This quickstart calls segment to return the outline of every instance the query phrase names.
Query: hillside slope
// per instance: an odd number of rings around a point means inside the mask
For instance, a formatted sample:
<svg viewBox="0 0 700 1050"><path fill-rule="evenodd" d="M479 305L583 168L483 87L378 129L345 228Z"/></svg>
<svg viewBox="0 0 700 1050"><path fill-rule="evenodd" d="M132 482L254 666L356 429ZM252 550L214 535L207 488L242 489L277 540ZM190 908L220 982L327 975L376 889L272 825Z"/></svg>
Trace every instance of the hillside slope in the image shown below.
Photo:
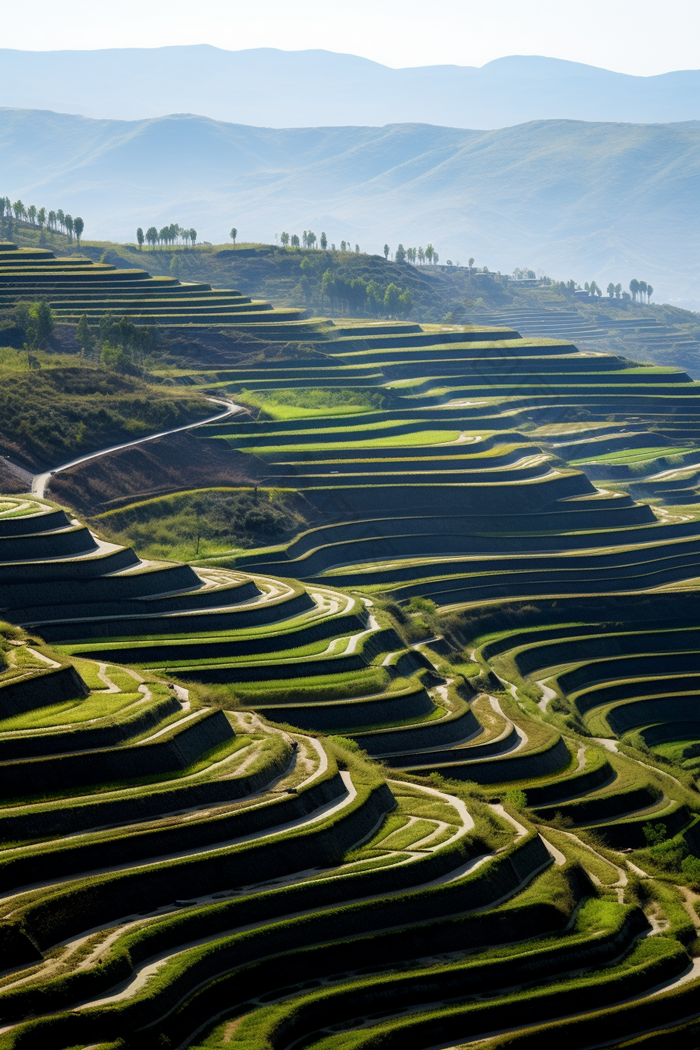
<svg viewBox="0 0 700 1050"><path fill-rule="evenodd" d="M90 527L51 499L2 496L0 502L0 737L0 1050L151 1049L273 1050L424 1050L479 1040L486 1050L562 1043L583 1049L606 1035L609 1046L694 1047L697 1035L700 840L698 683L700 679L700 385L683 372L576 347L560 333L522 335L506 324L433 325L370 319L310 320L239 295L119 266L5 244L0 295L8 309L28 292L53 302L64 338L81 310L94 321L115 309L157 327L157 353L144 360L164 391L228 393L249 407L186 435L110 455L50 476L52 498L93 510ZM61 377L54 357L39 348L28 382ZM101 378L107 405L115 378L102 344L101 365L74 369ZM26 351L7 350L3 359L30 363Z"/></svg>
<svg viewBox="0 0 700 1050"><path fill-rule="evenodd" d="M46 499L0 499L0 597L9 623L0 624L0 930L5 970L0 987L0 1050L102 1046L261 1050L303 1045L320 1050L426 1049L478 1040L487 1048L548 1045L554 1035L579 1049L597 1043L602 1025L611 1048L655 1028L643 1045L692 1047L697 1036L699 843L698 628L700 386L679 371L639 367L615 357L579 352L563 339L522 338L513 330L363 322L320 331L305 361L280 342L279 354L180 379L240 391L261 417L210 425L196 441L233 449L257 464L265 486L245 494L251 521L293 488L326 521L288 543L180 564L130 549L109 527L168 532L184 507L199 536L215 517L241 509L241 489L182 492L99 514L95 532ZM625 479L643 479L662 485L652 507L624 493Z"/></svg>
<svg viewBox="0 0 700 1050"><path fill-rule="evenodd" d="M200 240L220 241L234 222L241 238L273 241L280 232L326 231L330 242L348 241L370 251L381 251L384 243L425 246L429 240L438 248L441 260L465 261L471 256L495 270L512 271L514 260L533 269L606 284L626 273L646 273L663 299L700 299L695 261L700 247L700 227L693 217L700 186L700 122L658 125L540 121L494 131L467 131L421 124L399 124L382 127L275 129L228 124L189 115L128 122L89 119L40 111L4 109L0 111L0 148L3 152L5 193L36 203L62 201L62 207L86 219L86 236L133 239L136 227L176 222L197 228Z"/></svg>
<svg viewBox="0 0 700 1050"><path fill-rule="evenodd" d="M152 273L168 277L175 267L182 281L205 281L217 289L234 286L253 299L272 300L278 307L292 307L302 301L316 315L390 317L392 313L380 300L391 283L412 296L408 317L428 322L505 324L535 335L554 333L571 339L584 349L620 353L634 359L683 368L695 378L700 377L700 314L664 303L582 296L561 287L561 282L529 283L461 267L414 265L363 253L311 250L289 250L268 245L238 247L201 245L196 251L164 248L139 252L134 244L86 243L79 252L95 260L104 259L116 267L147 266ZM323 281L327 271L351 293L358 279L375 286L380 302L353 294L331 298L324 292ZM204 338L210 348L216 341L211 331ZM61 243L60 250L69 253L77 250ZM64 241L57 233L51 241Z"/></svg>

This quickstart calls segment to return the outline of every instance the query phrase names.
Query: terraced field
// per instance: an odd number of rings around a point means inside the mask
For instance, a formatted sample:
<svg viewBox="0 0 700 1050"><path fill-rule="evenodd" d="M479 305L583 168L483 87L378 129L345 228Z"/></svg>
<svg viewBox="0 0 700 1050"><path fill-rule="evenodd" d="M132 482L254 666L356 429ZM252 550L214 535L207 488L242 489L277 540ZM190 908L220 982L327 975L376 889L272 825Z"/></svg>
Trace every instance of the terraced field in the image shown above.
<svg viewBox="0 0 700 1050"><path fill-rule="evenodd" d="M294 393L314 389L354 391L359 405L369 391L379 389L387 400L385 408L327 417L228 422L198 431L257 457L260 484L302 491L312 509L309 530L284 546L238 556L235 565L405 599L417 594L447 605L520 596L645 589L698 576L698 513L671 513L663 497L695 503L693 462L700 461L697 400L700 388L682 372L636 366L610 355L580 353L571 345L551 339L520 339L513 331L424 331L405 325L379 332L337 328L334 341L319 345L318 361L210 373L205 377L263 406ZM657 511L631 497L642 491L660 505Z"/></svg>
<svg viewBox="0 0 700 1050"><path fill-rule="evenodd" d="M520 338L516 331L319 324L309 357L187 375L190 382L263 408L259 420L232 418L195 431L249 455L257 470L259 496L292 489L307 506L308 528L288 543L185 564L149 560L108 539L110 513L89 528L47 498L4 497L0 507L0 735L0 944L0 1050L186 1046L246 1050L546 1046L563 1037L572 1046L696 1047L700 1042L699 900L700 632L697 585L700 508L691 485L685 503L638 501L632 488L660 468L692 470L698 436L697 386L682 373L641 367L552 339Z"/></svg>
<svg viewBox="0 0 700 1050"><path fill-rule="evenodd" d="M4 973L0 983L1 1047L149 1046L436 1045L513 1029L508 1043L541 1037L552 1021L582 1047L602 1020L622 1037L641 1028L675 1023L693 1010L696 968L688 953L698 919L672 880L643 878L618 850L639 845L644 824L656 820L694 846L691 785L604 747L530 700L530 680L577 712L604 710L608 746L621 728L601 706L580 703L596 676L585 672L587 631L539 630L502 632L470 653L479 678L460 673L459 655L438 640L406 645L399 622L382 605L323 586L228 570L141 562L129 549L114 549L45 501L6 498L0 510L3 604L18 627L3 626L0 741L0 868ZM691 652L696 631L678 629L657 650ZM640 632L628 631L627 652L643 649Z"/></svg>
<svg viewBox="0 0 700 1050"><path fill-rule="evenodd" d="M180 326L236 326L239 330L260 332L263 324L267 338L274 338L277 331L284 339L309 336L324 325L304 322L305 311L299 309L274 309L268 302L254 301L234 290L217 290L204 283L181 282L175 277L152 276L140 269L118 269L107 263L96 263L86 258L75 257L61 258L45 248L20 248L12 242L0 242L0 307L13 305L18 299L33 300L41 299L49 302L58 321L75 325L83 314L94 323L108 311L141 324ZM281 331L276 327L283 322L285 326Z"/></svg>

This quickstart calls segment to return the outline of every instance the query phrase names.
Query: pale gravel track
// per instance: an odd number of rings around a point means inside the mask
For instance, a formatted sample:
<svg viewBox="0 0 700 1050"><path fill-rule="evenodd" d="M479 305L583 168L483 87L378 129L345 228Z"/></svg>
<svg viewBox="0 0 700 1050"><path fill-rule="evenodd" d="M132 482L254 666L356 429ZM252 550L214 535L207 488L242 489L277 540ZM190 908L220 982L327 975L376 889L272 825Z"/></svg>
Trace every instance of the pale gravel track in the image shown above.
<svg viewBox="0 0 700 1050"><path fill-rule="evenodd" d="M140 445L158 438L185 431L214 422L221 422L226 418L239 412L244 411L243 407L224 399L208 397L207 400L214 404L225 405L226 409L216 415L181 426L100 450L64 463L57 466L51 470L35 476L32 481L31 494L39 498L44 498L46 487L51 477L72 467L123 449Z"/></svg>

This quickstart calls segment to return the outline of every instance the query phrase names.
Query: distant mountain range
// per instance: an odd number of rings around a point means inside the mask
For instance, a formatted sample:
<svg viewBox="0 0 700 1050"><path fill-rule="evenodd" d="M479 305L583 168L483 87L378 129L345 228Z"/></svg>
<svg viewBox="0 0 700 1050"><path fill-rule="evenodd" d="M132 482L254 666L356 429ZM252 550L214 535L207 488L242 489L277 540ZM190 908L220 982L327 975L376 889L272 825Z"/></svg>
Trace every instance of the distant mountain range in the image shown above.
<svg viewBox="0 0 700 1050"><path fill-rule="evenodd" d="M0 49L0 106L47 109L102 118L137 119L173 113L193 113L224 121L270 127L366 125L376 127L391 123L425 123L462 128L491 129L544 119L656 123L700 119L700 70L678 71L650 77L631 76L573 62L535 56L514 56L497 59L481 67L439 66L393 69L360 57L321 50L285 51L267 48L228 52L205 44L151 49L112 49L85 51L27 51Z"/></svg>
<svg viewBox="0 0 700 1050"><path fill-rule="evenodd" d="M82 215L87 238L134 239L136 227L177 223L197 229L200 239L222 242L234 224L241 239L274 241L276 233L313 230L339 245L342 238L371 252L384 246L434 244L442 262L475 260L506 273L521 265L564 279L628 282L633 277L648 281L666 301L700 304L700 121L671 124L586 123L568 120L537 121L495 131L463 130L412 123L386 126L285 129L256 128L188 115L136 121L98 120L43 111L1 109L0 114L0 194Z"/></svg>

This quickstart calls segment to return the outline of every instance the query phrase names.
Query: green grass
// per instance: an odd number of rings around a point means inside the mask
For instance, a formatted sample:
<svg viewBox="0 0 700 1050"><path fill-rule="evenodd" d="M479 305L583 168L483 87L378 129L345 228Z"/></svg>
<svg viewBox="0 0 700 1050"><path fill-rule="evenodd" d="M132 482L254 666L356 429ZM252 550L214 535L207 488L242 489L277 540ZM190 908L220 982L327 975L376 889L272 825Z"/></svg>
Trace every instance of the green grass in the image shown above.
<svg viewBox="0 0 700 1050"><path fill-rule="evenodd" d="M661 458L670 458L686 455L697 450L693 446L677 448L665 446L648 448L623 450L597 455L591 455L570 460L572 465L587 464L624 464Z"/></svg>
<svg viewBox="0 0 700 1050"><path fill-rule="evenodd" d="M456 442L459 436L459 430L425 430L403 434L364 440L358 439L339 442L316 443L312 442L303 444L267 446L263 444L255 447L255 452L260 455L314 451L349 450L371 448L406 447L434 445L441 445ZM223 438L235 447L237 443L235 437L227 436Z"/></svg>
<svg viewBox="0 0 700 1050"><path fill-rule="evenodd" d="M111 800L129 799L144 793L142 789L148 789L149 793L159 790L161 785L166 789L181 780L185 781L200 776L202 781L206 781L215 775L211 768L215 764L230 759L235 759L236 753L246 747L251 741L250 737L240 735L217 745L200 755L198 759L185 768L171 772L155 774L143 777L126 778L122 780L111 782L103 782L72 790L71 796L67 800L65 789L13 799L12 805L31 805L41 809L53 807L64 808L72 805L73 798L83 800L108 795ZM263 740L261 750L270 750L281 743L278 739Z"/></svg>
<svg viewBox="0 0 700 1050"><path fill-rule="evenodd" d="M61 364L29 372L4 369L0 359L0 379L4 371L9 380L0 384L0 438L8 452L40 465L59 462L98 449L130 440L214 414L200 392L154 385L140 378L87 366L74 357L63 356Z"/></svg>
<svg viewBox="0 0 700 1050"><path fill-rule="evenodd" d="M260 488L256 494L249 488L207 488L180 492L131 504L122 509L105 512L91 519L91 524L113 542L135 547L143 557L157 559L190 560L272 543L303 527L305 521L296 505L294 494L271 488Z"/></svg>
<svg viewBox="0 0 700 1050"><path fill-rule="evenodd" d="M135 702L143 699L142 694L135 692L129 694L125 693L109 694L102 696L95 695L80 701L68 701L35 710L0 721L0 733L77 724L98 718L109 718Z"/></svg>
<svg viewBox="0 0 700 1050"><path fill-rule="evenodd" d="M478 469L501 466L501 457L540 455L531 437L554 405L562 417L590 413L578 422L592 432L613 422L599 416L636 414L642 427L645 405L682 427L695 408L682 407L683 391L653 386L654 370L649 371L647 388L608 384L600 368L588 390L571 383L557 371L556 354L519 362L517 341L434 345L440 354L392 335L391 351L373 347L370 334L336 331L326 345L321 338L300 347L284 328L286 343L246 345L237 367L203 372L194 360L180 368L166 360L162 371L170 386L159 387L173 399L210 388L212 383L245 387L242 398L262 412L257 422L242 416L204 432L250 454L247 459L262 480L257 495L248 488L187 489L169 495L134 499L129 505L95 516L91 522L106 538L132 545L153 560L182 557L191 560L246 550L239 560L220 558L219 565L250 566L261 577L303 573L309 592L363 569L381 595L396 593L404 602L420 596L440 602L442 582L474 601L471 607L445 614L440 609L379 602L370 611L383 630L391 623L403 640L436 635L443 637L425 650L447 682L441 682L422 670L411 674L409 661L381 666L385 651L377 655L367 641L358 647L358 656L373 662L357 671L320 675L313 672L334 667L333 658L314 663L333 639L333 657L358 628L348 618L334 622L334 614L316 609L291 617L286 602L262 602L273 622L248 629L210 629L189 605L188 591L140 597L128 609L155 610L159 621L129 619L128 611L115 630L136 632L132 640L109 637L114 627L108 618L95 627L105 640L77 637L84 628L66 628L60 652L84 654L75 661L94 693L88 699L51 705L4 721L0 730L15 731L75 724L80 730L94 718L125 720L123 705L143 703L136 682L111 660L132 659L137 666L141 647L157 643L147 662L165 667L190 690L195 712L199 704L234 710L228 717L239 735L207 751L180 773L160 774L105 785L97 782L71 794L57 792L50 801L21 802L5 813L8 828L17 815L64 812L67 818L92 802L133 801L132 822L105 831L81 832L82 842L60 843L58 834L47 828L37 839L56 835L57 842L35 851L80 857L82 846L93 848L115 837L124 856L98 858L104 866L134 865L125 881L141 885L141 868L147 868L151 896L107 902L103 914L76 917L76 938L86 928L104 928L105 954L96 951L101 941L86 942L80 950L96 950L86 967L71 963L70 948L49 949L49 958L57 963L47 980L40 971L13 991L8 983L2 992L17 1001L33 983L42 991L35 1002L27 998L25 1015L36 1018L37 1034L7 1033L5 1040L92 1045L107 1037L128 1039L133 1029L159 1018L152 1040L167 1046L190 1036L184 1014L178 1014L178 991L197 996L211 977L241 964L242 1003L272 993L286 980L315 981L330 974L333 981L321 989L320 997L358 982L370 989L376 978L363 978L362 970L382 966L406 974L465 966L463 996L469 994L469 979L481 966L520 958L523 966L563 947L574 952L567 967L554 974L564 992L594 998L606 984L621 981L635 968L640 984L620 984L622 996L652 985L657 957L681 951L661 938L648 938L620 964L626 945L616 943L613 964L594 967L594 974L579 973L589 958L576 956L598 938L618 930L631 911L614 902L615 855L596 846L596 831L572 838L563 829L543 824L543 835L568 858L564 869L555 864L523 890L517 886L548 861L534 833L535 810L557 810L556 796L590 782L566 811L579 814L575 806L602 798L609 805L626 792L649 785L666 796L652 813L651 821L663 822L681 801L694 813L700 809L690 785L691 774L675 765L667 765L684 783L676 786L662 769L648 770L640 761L655 760L639 750L639 762L628 747L622 755L610 756L610 768L585 736L585 726L564 703L543 713L537 706L538 692L517 663L538 624L572 624L571 635L586 631L576 623L625 620L631 608L626 595L615 594L609 603L604 592L617 581L603 562L653 541L649 561L659 561L659 553L686 558L688 574L700 574L700 552L696 567L692 523L685 522L681 546L672 544L674 529L669 524L661 538L655 524L636 527L643 515L623 501L623 507L608 507L606 494L596 495L576 470L556 463L546 486L529 477L526 485L518 466L504 464L514 477L500 486L473 488L453 484L443 507L434 490L443 457ZM440 768L440 750L452 753L453 741L435 744L435 763L407 778L400 768L386 769L331 735L321 739L330 766L293 796L320 765L307 731L294 734L299 747L291 753L290 726L315 723L341 735L397 727L411 732L413 750L433 748L433 741L461 731L468 702L484 731L472 741L482 746L505 730L509 718L527 741L497 761L502 783L477 786L423 775L427 768ZM188 794L181 810L144 820L138 807L154 793L179 799L181 787L208 788L216 779L241 776L252 797L230 803L238 826L250 829L281 803L280 810L313 815L315 806L333 806L332 816L323 815L333 839L311 858L304 846L317 831L292 822L282 830L270 824L271 853L279 868L265 864L246 876L242 892L225 903L209 896L209 866L232 863L223 833L213 845L206 837L212 822L229 819L228 803L194 802ZM294 471L307 475L323 465L341 465L361 473L365 465L381 469L400 490L405 517L368 490L366 522L346 508L346 492L292 491ZM71 871L46 871L46 882L56 890L39 887L16 902L11 882L14 858L8 850L1 866L10 913L18 923L41 903L43 922L60 922L64 906L71 907ZM56 1013L67 1016L67 1026L80 1024L82 1014L65 1012L75 1003L98 999L159 952L172 957L137 994L138 1003L109 1004L90 1012L90 1032L50 1032ZM568 558L575 549L597 565L585 574L565 579L566 594L584 578L600 588L572 601L565 594L539 598L526 591L533 578L540 589L549 587L555 547ZM286 978L280 957L291 936L289 915L304 911L298 928L314 921L326 955L320 974L304 974L305 945L292 943L292 978ZM519 1010L534 997L552 994L553 984L545 987L533 967L533 986L512 995L508 990L522 986L522 973L504 983L495 1007L491 994L501 987L494 980L476 1010L493 1010L493 1028L504 1023L498 1010ZM688 848L682 857L679 836L644 852L638 858L659 879L687 878L681 863L692 860ZM264 638L272 647L268 653L181 658L177 643L230 642L235 654L237 644ZM460 825L459 813L446 801L419 789L430 784L463 799L476 826L443 849ZM553 773L523 777L562 734L567 749L552 764L564 767ZM208 591L194 601L212 599L215 624L220 609L236 608L236 573L230 586ZM182 871L191 862L187 850L197 849L203 877L189 886L169 883L170 873ZM142 835L155 829L167 841L174 863L159 861L160 853L148 853ZM417 935L414 929L381 961L381 945L397 935L398 922L420 923L426 928ZM102 650L108 677L125 692L103 693L95 663L85 658ZM341 786L334 762L359 791L349 808L330 793ZM240 869L217 870L217 884L234 893L244 881ZM300 560L264 561L274 554L285 555L285 541L308 529L304 539L288 553L302 550ZM631 450L632 465L658 450L665 437L650 430L646 449ZM662 448L663 455L682 455L695 439L679 433ZM479 405L438 405L457 391L479 393ZM495 692L505 717L495 711L488 697L476 699L462 678L477 679L473 688ZM556 801L527 809L527 791L537 785ZM343 977L332 965L333 939L342 938L343 963L352 977ZM665 596L645 594L634 604L635 613L650 620L652 604ZM204 903L173 914L174 900L201 892ZM513 932L524 909L533 909L532 937ZM257 608L250 585L242 592L247 604L228 619L246 622L248 610ZM516 683L517 699L486 676L487 668ZM238 974L222 979L231 981L220 1008L235 1008ZM513 639L472 657L472 647L488 638ZM267 680L243 683L242 667L262 667ZM354 386L361 370L392 388ZM470 857L491 855L466 876L454 876ZM497 806L504 802L507 811L528 829L524 840ZM365 956L350 958L354 936L367 936ZM23 670L40 665L18 647L14 658ZM411 859L412 847L445 823L423 849L423 856ZM290 488L274 489L275 471L287 469ZM433 709L410 718L400 716L428 705L423 688L430 689ZM331 1032L329 1042L351 1041L367 1034ZM188 680L222 674L230 683L197 684ZM60 373L49 361L33 371L47 382L49 374ZM369 726L379 705L394 721ZM269 988L262 976L264 966L281 966ZM632 876L625 900L644 899ZM261 852L269 844L246 841L240 852ZM579 875L578 864L602 882L601 890ZM675 601L663 605L662 621L677 614ZM657 756L679 763L678 745ZM594 780L614 769L617 779L601 786ZM309 995L309 988L299 987L289 1009ZM187 252L171 252L186 271L190 258ZM221 964L222 942L232 940L231 955ZM681 928L678 900L675 905L672 936ZM245 945L260 945L261 969L256 954L245 955ZM414 485L415 472L410 466L415 459L426 469ZM506 394L496 380L504 377L518 394ZM110 400L109 383L90 397ZM272 886L270 875L291 879L288 886ZM611 646L619 644L620 628L607 631ZM151 684L158 701L168 695L162 684ZM151 306L167 304L166 289L151 300ZM477 588L494 587L487 606ZM134 912L120 935L113 924ZM46 934L45 944L57 944L68 938ZM613 359L609 371L619 374L625 362ZM378 1028L393 1026L386 1018L370 1018ZM115 944L128 945L129 955L112 953ZM624 818L629 824L650 818L637 813ZM573 361L574 347L563 347L561 357ZM403 645L394 638L385 641L392 653ZM98 895L100 875L86 877ZM287 667L305 672L303 678L291 679ZM343 475L330 479L337 490L344 488ZM192 329L182 330L194 346L197 333ZM164 913L152 918L149 909L157 903ZM180 712L163 721L163 729L182 716ZM64 629L56 622L46 629L58 635ZM47 412L62 441L60 422ZM401 1016L397 1024L410 1024L415 1015ZM101 600L99 585L90 584L97 602ZM291 382L312 382L314 387L292 387ZM502 900L490 916L488 901ZM265 718L266 711L283 725L272 725ZM258 1021L265 1011L247 1007ZM523 559L515 572L508 558ZM465 917L462 912L478 906L478 914ZM288 254L297 267L299 259L313 256ZM522 341L520 347L537 346L537 340ZM455 772L455 763L445 762L442 769ZM346 337L353 356L342 353ZM431 507L421 497L429 487ZM138 583L140 572L123 578ZM512 598L509 587L523 583ZM167 626L167 634L158 635L158 625ZM470 745L459 752L469 760ZM149 251L148 258L158 259L162 253ZM583 369L588 358L572 362ZM657 400L644 391L658 389Z"/></svg>
<svg viewBox="0 0 700 1050"><path fill-rule="evenodd" d="M411 849L413 844L435 832L439 826L438 821L448 824L447 834L436 835L426 846L433 846L450 837L460 825L459 817L454 807L443 801L414 789L403 794L404 786L394 785L398 809L385 817L381 827L367 843L347 854L345 859L348 864L374 857L379 853ZM419 817L416 821L410 823L410 817Z"/></svg>
<svg viewBox="0 0 700 1050"><path fill-rule="evenodd" d="M614 866L606 861L597 851L583 843L572 834L567 834L549 827L541 829L545 838L568 858L579 862L583 868L597 877L604 886L611 886L620 880L620 875ZM605 902L599 901L590 903L602 906Z"/></svg>
<svg viewBox="0 0 700 1050"><path fill-rule="evenodd" d="M71 661L87 685L92 690L102 690L106 688L105 683L98 677L98 668L97 664L89 660L83 660L76 658Z"/></svg>
<svg viewBox="0 0 700 1050"><path fill-rule="evenodd" d="M277 388L270 392L257 389L244 389L235 395L237 402L262 409L265 415L275 420L344 415L366 412L383 407L386 399L382 392L359 389L337 388Z"/></svg>

